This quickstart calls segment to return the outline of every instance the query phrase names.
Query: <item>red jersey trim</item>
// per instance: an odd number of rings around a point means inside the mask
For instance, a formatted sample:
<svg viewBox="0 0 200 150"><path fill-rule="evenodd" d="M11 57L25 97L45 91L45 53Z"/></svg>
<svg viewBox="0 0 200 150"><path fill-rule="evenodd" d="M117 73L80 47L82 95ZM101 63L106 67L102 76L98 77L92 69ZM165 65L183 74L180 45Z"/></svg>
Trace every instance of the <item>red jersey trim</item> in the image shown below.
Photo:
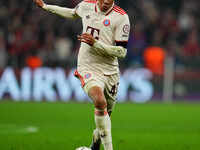
<svg viewBox="0 0 200 150"><path fill-rule="evenodd" d="M75 78L76 76L80 81L83 88L85 86L85 82L83 77L79 74L77 70L75 70L74 74Z"/></svg>
<svg viewBox="0 0 200 150"><path fill-rule="evenodd" d="M91 3L96 3L98 1L94 0L84 0L84 2Z"/></svg>
<svg viewBox="0 0 200 150"><path fill-rule="evenodd" d="M120 7L116 5L113 7L123 12L124 13L126 13L126 11Z"/></svg>
<svg viewBox="0 0 200 150"><path fill-rule="evenodd" d="M97 6L95 4L95 11L97 14Z"/></svg>
<svg viewBox="0 0 200 150"><path fill-rule="evenodd" d="M123 9L116 5L113 7L113 9L114 11L121 14L122 15L126 14L126 13Z"/></svg>
<svg viewBox="0 0 200 150"><path fill-rule="evenodd" d="M127 41L123 40L125 41L119 41L115 40L115 42L127 42L128 44L128 39Z"/></svg>

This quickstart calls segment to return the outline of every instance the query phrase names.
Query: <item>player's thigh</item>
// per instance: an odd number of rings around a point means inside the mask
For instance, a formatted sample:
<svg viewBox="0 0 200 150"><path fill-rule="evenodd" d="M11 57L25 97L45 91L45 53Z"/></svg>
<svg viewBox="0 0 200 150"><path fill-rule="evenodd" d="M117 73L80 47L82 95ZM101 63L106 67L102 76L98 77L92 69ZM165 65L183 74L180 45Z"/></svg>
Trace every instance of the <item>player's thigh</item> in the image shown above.
<svg viewBox="0 0 200 150"><path fill-rule="evenodd" d="M89 80L88 82L86 82L84 87L83 88L84 92L89 96L92 94L90 93L94 93L89 91L98 91L99 92L101 88L101 91L105 90L104 89L104 84L101 82L97 80L93 79ZM100 88L97 90L94 89L98 89L96 87Z"/></svg>
<svg viewBox="0 0 200 150"><path fill-rule="evenodd" d="M102 89L104 89L105 85L104 86L104 82L101 81L96 74L96 73L93 72L89 70L77 71L76 69L75 74L75 75L78 79L79 78L80 81L83 89L86 94L88 95L88 93L90 89L91 88L95 86L97 86L101 88Z"/></svg>
<svg viewBox="0 0 200 150"><path fill-rule="evenodd" d="M93 79L89 81L85 84L84 89L84 90L92 100L95 106L95 108L100 109L98 110L103 110L107 107L107 103L104 93L104 84L103 82L98 80L99 79L94 80L96 79Z"/></svg>
<svg viewBox="0 0 200 150"><path fill-rule="evenodd" d="M81 81L84 82L83 89L86 94L92 99L94 103L98 105L98 104L102 102L103 103L102 101L106 102L104 94L105 80L107 79L102 75L101 77L100 74L95 73L91 71L83 71L85 72L80 72L81 78L85 81Z"/></svg>
<svg viewBox="0 0 200 150"><path fill-rule="evenodd" d="M94 88L94 90L92 90L93 91L97 91L102 93L103 90L104 92L105 85L104 80L105 80L104 78L100 78L96 73L90 72L89 75L90 73L90 78L87 78L86 76L88 75L85 73L87 75L84 75L85 77L85 84L83 88L83 89L88 96L92 95L90 93L92 92L90 92L92 88ZM95 89L97 89L99 90L95 90ZM97 88L94 87L99 87Z"/></svg>
<svg viewBox="0 0 200 150"><path fill-rule="evenodd" d="M107 107L107 103L103 90L98 86L93 86L89 89L88 94L89 96L92 100L94 104L96 109L101 110L105 110Z"/></svg>
<svg viewBox="0 0 200 150"><path fill-rule="evenodd" d="M104 94L106 98L107 102L107 108L108 112L112 112L113 109L115 105L116 101L117 93L118 93L119 79L119 74L115 74L113 75L107 76L107 82L106 82Z"/></svg>

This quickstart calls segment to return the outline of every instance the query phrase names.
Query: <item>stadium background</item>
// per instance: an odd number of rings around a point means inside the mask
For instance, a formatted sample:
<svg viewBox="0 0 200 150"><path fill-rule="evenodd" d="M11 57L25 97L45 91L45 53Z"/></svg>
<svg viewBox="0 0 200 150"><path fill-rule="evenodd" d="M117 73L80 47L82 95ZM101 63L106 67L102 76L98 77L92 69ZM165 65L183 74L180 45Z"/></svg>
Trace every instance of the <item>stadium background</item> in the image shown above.
<svg viewBox="0 0 200 150"><path fill-rule="evenodd" d="M128 54L125 60L121 60L120 67L123 74L127 69L142 68L147 68L153 73L153 77L148 77L152 85L153 91L153 98L150 95L148 99L157 99L199 100L200 94L200 77L199 66L200 62L199 25L199 15L198 11L200 7L198 1L193 0L189 1L183 0L168 0L164 1L156 0L138 0L130 1L116 1L120 6L126 10L130 17L131 23L131 32L128 47ZM52 68L61 67L66 71L66 77L71 69L76 67L76 60L78 51L80 44L77 40L77 35L81 33L81 24L80 20L66 20L55 15L50 14L36 7L31 0L14 1L10 0L2 0L0 3L0 49L0 64L1 74L9 67L13 68L16 74L16 78L20 83L20 73L23 68L27 67L34 69L41 67L48 67ZM55 4L72 8L75 7L81 0L48 0L47 2L51 4ZM0 93L1 97L9 95L6 87ZM137 92L143 89L131 86ZM130 96L126 96L127 99L131 99ZM145 89L143 88L144 94Z"/></svg>
<svg viewBox="0 0 200 150"><path fill-rule="evenodd" d="M200 7L200 2L196 0L123 0L115 2L126 10L130 17L131 25L131 30L130 39L128 45L128 54L125 60L120 61L120 67L123 79L119 101L126 101L126 103L118 104L113 117L113 128L114 146L119 149L130 150L134 149L141 150L167 150L171 149L182 150L198 150L200 146L199 144L200 134L199 106L200 94L200 71L199 67L200 63L200 15L199 11ZM0 149L9 150L55 149L64 150L73 149L78 146L82 145L89 144L90 140L87 134L91 134L94 126L92 116L92 105L87 103L74 103L74 101L81 101L85 102L86 97L75 87L80 87L78 82L72 76L73 69L76 67L76 60L78 51L80 44L77 40L77 35L81 33L81 24L80 20L66 20L57 16L44 11L36 7L31 0L0 0L0 7L0 125ZM45 0L49 4L54 4L73 8L81 0ZM54 101L55 99L60 101L72 101L66 104L60 102L54 103L31 103L34 101ZM129 101L140 102L150 101L150 103L139 105L134 103L130 104ZM18 104L10 100L20 101ZM169 102L163 105L162 101ZM32 101L28 103L22 101Z"/></svg>

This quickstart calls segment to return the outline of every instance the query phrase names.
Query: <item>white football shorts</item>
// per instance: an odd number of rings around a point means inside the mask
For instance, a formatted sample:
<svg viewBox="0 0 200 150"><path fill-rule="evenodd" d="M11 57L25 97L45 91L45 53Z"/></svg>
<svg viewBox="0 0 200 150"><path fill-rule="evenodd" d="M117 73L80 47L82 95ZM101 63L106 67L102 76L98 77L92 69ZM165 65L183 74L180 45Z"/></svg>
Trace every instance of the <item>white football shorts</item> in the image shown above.
<svg viewBox="0 0 200 150"><path fill-rule="evenodd" d="M116 98L119 84L119 74L107 75L98 72L98 73L91 71L80 71L82 72L75 71L75 76L78 77L82 85L82 87L86 94L88 94L89 91L92 87L97 86L101 88L104 93L105 97L107 101L107 111L110 112L112 111L116 102Z"/></svg>

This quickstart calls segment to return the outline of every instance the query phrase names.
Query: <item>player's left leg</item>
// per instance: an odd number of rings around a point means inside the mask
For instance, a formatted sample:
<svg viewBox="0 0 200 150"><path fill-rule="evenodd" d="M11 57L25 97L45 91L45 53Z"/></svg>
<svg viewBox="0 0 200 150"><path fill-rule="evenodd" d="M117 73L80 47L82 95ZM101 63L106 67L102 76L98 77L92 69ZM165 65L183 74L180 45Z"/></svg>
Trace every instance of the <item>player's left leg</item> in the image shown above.
<svg viewBox="0 0 200 150"><path fill-rule="evenodd" d="M107 112L107 104L106 99L104 95L103 89L97 86L92 86L94 87L89 88L89 90L88 94L93 101L94 102L95 110L95 119L96 127L99 133L102 143L104 147L104 150L113 150L112 142L111 127L111 121L109 116Z"/></svg>
<svg viewBox="0 0 200 150"><path fill-rule="evenodd" d="M107 102L107 111L110 117L111 117L112 111L114 107L116 102L116 98L119 80L119 76L118 74L114 74L116 75L107 76L108 80L106 80L110 82L105 83L106 87L105 88L104 94ZM93 136L92 143L90 147L93 150L100 150L101 140L99 133L97 129L96 128L93 132Z"/></svg>
<svg viewBox="0 0 200 150"><path fill-rule="evenodd" d="M101 142L100 133L99 135L98 129L96 129L93 131L92 142L90 146L91 150L100 150Z"/></svg>
<svg viewBox="0 0 200 150"><path fill-rule="evenodd" d="M98 131L98 129L95 129L93 132L92 142L90 148L93 150L100 150L101 144L101 139L100 135ZM112 111L108 111L109 116L111 117L111 115ZM109 104L108 107L109 108L110 108Z"/></svg>
<svg viewBox="0 0 200 150"><path fill-rule="evenodd" d="M101 138L101 141L104 146L104 150L113 150L112 143L111 126L111 122L109 114L111 114L110 104L108 100L107 101L107 96L106 94L111 92L112 95L113 93L113 87L110 85L113 85L113 81L111 80L107 81L110 77L111 76L106 76L100 73L97 74L95 73L90 72L90 76L89 78L85 76L86 74L87 76L88 72L82 72L78 73L76 70L75 74L81 81L84 91L89 95L92 100L93 100L96 112L95 115L95 120L97 131L95 132L97 139ZM99 143L96 148L100 148L100 141ZM105 91L105 85L107 85L108 83L108 86ZM95 149L93 150L97 150L99 149Z"/></svg>

